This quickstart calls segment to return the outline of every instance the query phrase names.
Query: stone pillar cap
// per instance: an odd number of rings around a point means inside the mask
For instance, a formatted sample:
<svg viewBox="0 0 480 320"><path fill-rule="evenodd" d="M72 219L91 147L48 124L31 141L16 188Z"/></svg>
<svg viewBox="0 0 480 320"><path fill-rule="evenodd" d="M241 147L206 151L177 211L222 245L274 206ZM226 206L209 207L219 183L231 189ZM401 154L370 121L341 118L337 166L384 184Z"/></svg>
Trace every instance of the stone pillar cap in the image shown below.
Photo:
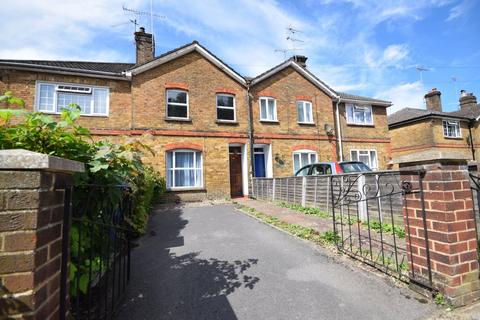
<svg viewBox="0 0 480 320"><path fill-rule="evenodd" d="M30 151L22 149L8 149L4 150L0 150L0 170L40 170L62 172L84 172L85 170L84 164L80 162L49 155Z"/></svg>
<svg viewBox="0 0 480 320"><path fill-rule="evenodd" d="M399 156L393 159L392 163L397 164L411 163L422 162L429 162L437 160L443 161L447 160L454 161L459 161L466 162L472 158L468 155L464 155L460 153L452 151L440 150L427 150L423 151L410 154Z"/></svg>

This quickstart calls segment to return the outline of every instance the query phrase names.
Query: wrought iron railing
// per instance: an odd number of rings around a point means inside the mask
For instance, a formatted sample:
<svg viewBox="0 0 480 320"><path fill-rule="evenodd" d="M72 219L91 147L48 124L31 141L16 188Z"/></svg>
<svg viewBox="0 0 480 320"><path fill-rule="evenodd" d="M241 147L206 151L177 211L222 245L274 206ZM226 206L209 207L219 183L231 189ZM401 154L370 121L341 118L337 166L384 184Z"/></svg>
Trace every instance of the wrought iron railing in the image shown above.
<svg viewBox="0 0 480 320"><path fill-rule="evenodd" d="M63 285L68 277L70 286L68 294L64 288L64 293L69 295L70 313L76 319L111 319L121 301L130 278L130 241L131 233L127 220L131 217L132 203L131 189L127 186L120 185L84 185L71 190L71 223L67 224L70 237L64 237L64 241L69 241L69 246L64 246L64 250L69 249L70 253L70 264L67 274L64 266L63 273Z"/></svg>

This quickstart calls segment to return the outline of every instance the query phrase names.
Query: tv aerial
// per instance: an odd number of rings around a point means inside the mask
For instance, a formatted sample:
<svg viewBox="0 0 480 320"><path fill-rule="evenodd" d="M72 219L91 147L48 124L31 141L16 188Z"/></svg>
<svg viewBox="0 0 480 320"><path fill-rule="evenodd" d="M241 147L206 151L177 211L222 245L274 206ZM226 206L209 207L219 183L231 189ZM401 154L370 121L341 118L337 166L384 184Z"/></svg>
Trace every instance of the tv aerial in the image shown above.
<svg viewBox="0 0 480 320"><path fill-rule="evenodd" d="M427 72L431 70L427 68L419 65L418 65L414 68L418 71L420 75L420 82L424 83L423 82L423 72Z"/></svg>

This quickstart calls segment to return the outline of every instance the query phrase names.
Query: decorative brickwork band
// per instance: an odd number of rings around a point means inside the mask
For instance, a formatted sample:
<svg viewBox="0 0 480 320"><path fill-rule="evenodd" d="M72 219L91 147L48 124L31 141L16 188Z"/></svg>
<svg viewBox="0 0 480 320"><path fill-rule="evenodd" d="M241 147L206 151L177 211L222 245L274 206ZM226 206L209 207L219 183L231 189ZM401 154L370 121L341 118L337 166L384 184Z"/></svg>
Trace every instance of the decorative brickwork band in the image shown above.
<svg viewBox="0 0 480 320"><path fill-rule="evenodd" d="M186 142L177 142L179 143L174 143L166 144L165 146L165 150L168 151L178 149L188 149L200 151L203 151L203 147L202 145Z"/></svg>
<svg viewBox="0 0 480 320"><path fill-rule="evenodd" d="M407 251L410 267L410 271L425 278L428 276L428 268L431 267L432 282L433 288L443 293L449 302L455 305L463 305L478 299L480 295L479 271L477 249L477 236L470 183L466 163L452 160L437 160L421 165L400 164L400 169L402 173L402 180L413 182L406 170L425 170L422 186L423 190L423 201L420 193L412 193L406 195L404 210L405 225L410 238L407 242ZM424 229L425 225L427 230L425 235Z"/></svg>

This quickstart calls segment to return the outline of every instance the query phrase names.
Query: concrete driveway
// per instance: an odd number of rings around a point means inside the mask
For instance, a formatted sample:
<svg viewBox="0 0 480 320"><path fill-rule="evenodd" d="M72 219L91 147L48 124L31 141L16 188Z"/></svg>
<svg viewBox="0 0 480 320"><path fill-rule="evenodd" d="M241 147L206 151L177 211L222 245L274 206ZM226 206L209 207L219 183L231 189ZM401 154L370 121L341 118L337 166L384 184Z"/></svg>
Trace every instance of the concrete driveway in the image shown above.
<svg viewBox="0 0 480 320"><path fill-rule="evenodd" d="M148 319L417 319L426 318L438 309L430 303L423 304L409 297L407 289L394 288L379 276L332 260L327 253L260 222L235 210L232 205L213 205L162 210L156 210L151 219L148 234L139 240L139 246L132 251L132 275L126 299L119 311L117 319L127 320Z"/></svg>

